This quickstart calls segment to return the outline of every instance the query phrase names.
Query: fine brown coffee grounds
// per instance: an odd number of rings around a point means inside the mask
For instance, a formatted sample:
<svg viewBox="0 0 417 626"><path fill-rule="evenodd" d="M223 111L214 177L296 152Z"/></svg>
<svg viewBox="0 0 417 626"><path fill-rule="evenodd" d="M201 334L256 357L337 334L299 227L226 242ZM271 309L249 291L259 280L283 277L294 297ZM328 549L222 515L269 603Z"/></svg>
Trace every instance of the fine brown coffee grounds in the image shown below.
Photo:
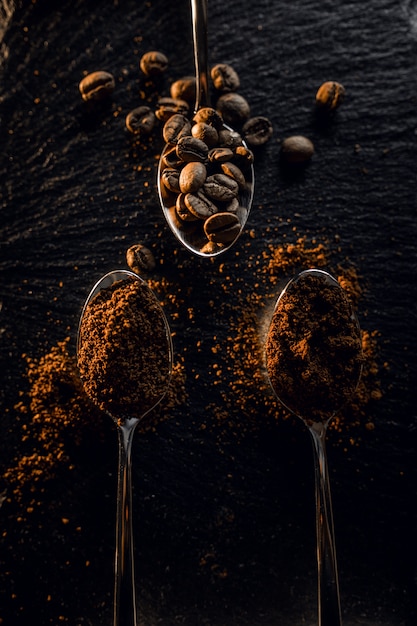
<svg viewBox="0 0 417 626"><path fill-rule="evenodd" d="M362 365L361 334L348 297L342 288L325 273L309 272L301 274L291 283L278 300L271 322L266 344L266 354L267 368L272 386L279 399L292 411L309 422L326 421L331 417L352 398L358 383Z"/></svg>
<svg viewBox="0 0 417 626"><path fill-rule="evenodd" d="M78 366L86 393L101 409L108 412L115 418L142 418L163 396L169 383L171 363L170 343L163 313L154 295L145 283L135 279L127 279L115 283L109 287L102 289L88 304L81 320L78 353Z"/></svg>

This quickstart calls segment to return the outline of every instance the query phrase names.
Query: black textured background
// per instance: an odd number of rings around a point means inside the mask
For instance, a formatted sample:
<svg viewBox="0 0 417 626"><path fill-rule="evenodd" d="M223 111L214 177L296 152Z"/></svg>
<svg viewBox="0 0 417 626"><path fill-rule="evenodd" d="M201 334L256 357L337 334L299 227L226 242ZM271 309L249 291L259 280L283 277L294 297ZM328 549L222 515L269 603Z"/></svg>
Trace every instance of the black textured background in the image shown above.
<svg viewBox="0 0 417 626"><path fill-rule="evenodd" d="M416 304L416 106L417 4L412 0L353 0L231 1L209 0L209 60L232 64L241 76L241 92L251 104L252 113L270 117L275 136L257 158L255 201L245 232L234 248L214 262L193 258L176 244L158 206L155 183L158 137L142 150L135 149L123 126L126 113L138 103L140 55L151 49L163 50L171 60L166 82L194 72L188 1L34 1L7 14L5 3L0 9L2 43L0 51L1 351L2 428L0 462L6 468L18 450L20 435L12 416L26 370L22 353L38 357L69 334L73 344L81 305L94 281L110 269L125 266L125 250L139 240L152 246L159 261L156 276L168 275L187 296L181 315L172 320L176 350L186 358L188 399L168 421L134 441L136 553L139 602L142 624L287 626L316 623L312 452L303 425L288 422L262 436L214 440L199 427L206 420L208 355L214 333L220 342L228 331L220 300L234 298L233 287L224 295L219 267L223 262L237 289L253 290L257 279L246 258L248 249L259 254L282 235L288 241L295 226L299 235L338 238L340 248L358 268L366 289L359 314L365 327L381 332L379 361L390 365L381 371L384 397L372 410L376 428L355 447L328 439L345 626L411 626L416 623ZM111 623L117 437L108 423L109 445L74 459L75 469L40 496L42 507L33 521L17 524L18 506L1 500L0 623L9 626L40 624L102 625ZM118 81L111 108L91 120L83 109L77 86L85 71L110 70ZM279 142L289 134L307 134L316 146L315 156L303 175L288 180L279 167ZM321 126L314 115L314 94L322 81L336 79L347 87L347 99L331 124ZM200 557L209 554L218 568L201 568ZM206 339L207 353L196 346Z"/></svg>

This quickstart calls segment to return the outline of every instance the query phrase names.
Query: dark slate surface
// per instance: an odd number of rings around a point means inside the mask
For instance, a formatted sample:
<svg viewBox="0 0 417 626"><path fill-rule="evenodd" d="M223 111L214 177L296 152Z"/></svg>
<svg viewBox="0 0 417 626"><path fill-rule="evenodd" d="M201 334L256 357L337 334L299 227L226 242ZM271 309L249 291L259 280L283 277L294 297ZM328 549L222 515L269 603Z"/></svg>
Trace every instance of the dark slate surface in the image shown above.
<svg viewBox="0 0 417 626"><path fill-rule="evenodd" d="M221 443L200 429L207 416L207 366L213 358L197 347L201 339L209 351L215 335L220 343L227 335L230 310L220 306L226 297L230 305L239 290L253 291L257 276L247 258L294 234L338 240L341 252L356 265L367 288L360 307L364 326L380 331L380 362L390 366L381 372L384 397L373 409L374 433L362 433L361 445L349 448L347 434L329 441L345 626L411 626L416 621L416 414L415 410L416 350L416 101L417 7L413 1L371 0L367 3L317 0L209 2L209 47L211 61L231 63L241 76L241 89L256 114L269 116L275 128L274 137L257 158L255 201L246 232L233 250L214 263L190 257L174 240L158 206L155 187L157 136L144 149L135 149L124 129L124 116L136 103L140 86L138 60L150 48L165 51L171 61L167 81L193 72L188 2L34 2L6 18L5 3L0 11L4 21L0 64L1 322L2 432L0 456L3 469L19 450L20 432L12 414L25 380L23 353L39 357L69 333L73 346L80 308L90 287L106 270L125 266L125 248L139 240L151 244L160 262L156 276L167 274L183 298L179 317L172 320L176 351L186 359L188 402L174 410L172 419L135 441L135 518L139 600L142 624L227 626L316 624L313 488L311 447L303 427L290 421L255 437L224 437ZM116 439L109 422L106 445L92 443L90 455L74 456L75 469L40 496L38 516L18 525L19 504L2 502L0 616L2 625L50 624L95 625L111 624ZM111 70L118 80L111 107L93 119L85 115L77 88L84 71ZM303 175L290 179L279 169L279 142L293 133L309 135L317 152ZM313 100L317 87L326 79L337 79L347 87L348 98L331 124L320 125L314 115ZM222 263L233 285L224 295ZM230 382L225 374L220 387L227 391ZM201 567L204 554L210 565Z"/></svg>

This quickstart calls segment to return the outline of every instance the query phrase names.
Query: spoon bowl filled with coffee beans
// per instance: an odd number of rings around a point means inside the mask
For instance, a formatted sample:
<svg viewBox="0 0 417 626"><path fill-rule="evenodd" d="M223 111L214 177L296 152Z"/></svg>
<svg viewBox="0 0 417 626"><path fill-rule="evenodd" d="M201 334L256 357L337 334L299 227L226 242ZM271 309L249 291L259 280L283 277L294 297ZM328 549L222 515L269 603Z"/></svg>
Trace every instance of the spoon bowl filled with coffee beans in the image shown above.
<svg viewBox="0 0 417 626"><path fill-rule="evenodd" d="M282 404L305 423L311 433L313 444L315 472L317 552L318 570L318 626L341 626L341 613L331 497L325 445L326 432L329 422L351 399L360 380L363 359L360 327L348 295L333 276L323 270L311 269L300 273L288 283L279 296L272 317L266 342L266 367L272 388Z"/></svg>
<svg viewBox="0 0 417 626"><path fill-rule="evenodd" d="M165 396L171 379L173 354L171 334L164 312L152 291L137 274L124 270L115 270L103 276L92 289L84 305L79 324L77 343L77 363L81 380L86 394L95 405L112 418L117 427L119 446L119 459L115 564L114 607L113 626L137 625L132 518L132 476L131 455L133 436L137 425Z"/></svg>
<svg viewBox="0 0 417 626"><path fill-rule="evenodd" d="M164 148L160 158L158 170L158 192L162 209L169 226L176 237L187 249L198 256L211 257L223 253L235 243L244 228L251 209L254 191L254 180L253 153L240 133L230 127L228 121L233 118L233 109L239 115L239 107L245 109L246 101L236 93L226 93L221 106L214 107L210 106L207 44L207 0L191 0L195 67L195 101L194 114L189 117L186 102L183 107L178 99L174 109L167 107L163 129ZM216 70L222 79L231 86L225 89L233 89L233 80L238 80L230 66L217 66ZM164 119L160 109L160 119Z"/></svg>

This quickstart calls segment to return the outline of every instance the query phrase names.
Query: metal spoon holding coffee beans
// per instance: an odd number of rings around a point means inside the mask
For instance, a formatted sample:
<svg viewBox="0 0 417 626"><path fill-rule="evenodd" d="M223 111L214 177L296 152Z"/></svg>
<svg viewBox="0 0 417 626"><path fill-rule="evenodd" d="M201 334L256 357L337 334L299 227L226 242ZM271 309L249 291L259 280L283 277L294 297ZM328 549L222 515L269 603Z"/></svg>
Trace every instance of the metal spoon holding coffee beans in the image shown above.
<svg viewBox="0 0 417 626"><path fill-rule="evenodd" d="M247 220L254 192L253 177L254 152L270 140L273 134L272 122L266 116L251 116L250 103L239 93L240 79L234 67L219 62L210 69L210 76L215 105L194 109L197 92L197 77L185 76L174 81L169 87L169 96L160 96L154 108L144 104L131 110L125 120L127 130L141 140L146 140L159 125L165 145L159 165L157 182L160 199L167 222L177 237L189 250L198 255L211 257L226 251L239 237ZM108 71L97 71L85 76L78 86L83 99L91 104L111 98L115 88L115 79ZM314 154L314 146L310 139L301 135L285 137L281 144L281 159L293 167L307 163ZM336 81L327 81L321 85L316 94L316 106L321 113L331 114L343 103L345 88ZM169 65L168 58L160 51L149 51L140 58L140 70L147 79L159 82ZM150 250L138 242L127 251L127 263L133 271L154 269L155 261Z"/></svg>

